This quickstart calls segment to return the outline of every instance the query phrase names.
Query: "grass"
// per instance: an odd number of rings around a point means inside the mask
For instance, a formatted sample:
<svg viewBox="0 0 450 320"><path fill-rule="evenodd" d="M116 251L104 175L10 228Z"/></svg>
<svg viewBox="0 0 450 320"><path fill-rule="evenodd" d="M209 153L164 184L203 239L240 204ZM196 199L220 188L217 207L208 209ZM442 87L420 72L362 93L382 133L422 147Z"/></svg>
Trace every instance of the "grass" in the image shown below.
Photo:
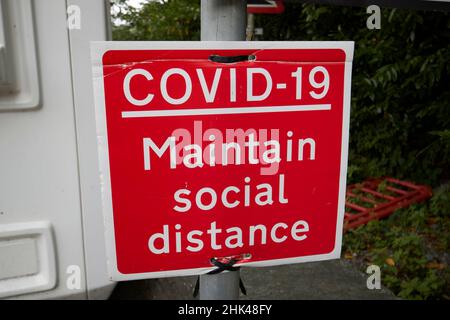
<svg viewBox="0 0 450 320"><path fill-rule="evenodd" d="M363 272L371 263L380 266L383 285L387 287L400 298L407 299L450 299L450 272L448 266L450 262L450 184L446 184L435 190L432 198L426 203L413 205L407 208L399 210L386 219L369 223L345 234L343 248L344 258L353 261Z"/></svg>

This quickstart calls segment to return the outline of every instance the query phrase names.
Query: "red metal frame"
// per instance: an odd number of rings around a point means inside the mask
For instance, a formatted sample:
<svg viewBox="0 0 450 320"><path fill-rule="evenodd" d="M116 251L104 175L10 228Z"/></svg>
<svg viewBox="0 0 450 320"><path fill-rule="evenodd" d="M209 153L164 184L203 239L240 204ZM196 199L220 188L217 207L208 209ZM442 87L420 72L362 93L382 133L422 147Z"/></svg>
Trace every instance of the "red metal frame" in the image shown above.
<svg viewBox="0 0 450 320"><path fill-rule="evenodd" d="M344 220L344 232L353 229L372 220L377 220L388 216L398 209L407 207L411 204L421 202L431 197L432 193L431 188L427 186L414 184L410 182L402 181L389 177L377 179L371 179L359 184L355 184L347 186L346 203L346 210Z"/></svg>
<svg viewBox="0 0 450 320"><path fill-rule="evenodd" d="M261 4L247 4L247 11L248 13L261 14L278 14L284 12L285 7L284 6L283 0L273 0L269 1L261 1ZM262 2L266 2L267 3L262 3Z"/></svg>

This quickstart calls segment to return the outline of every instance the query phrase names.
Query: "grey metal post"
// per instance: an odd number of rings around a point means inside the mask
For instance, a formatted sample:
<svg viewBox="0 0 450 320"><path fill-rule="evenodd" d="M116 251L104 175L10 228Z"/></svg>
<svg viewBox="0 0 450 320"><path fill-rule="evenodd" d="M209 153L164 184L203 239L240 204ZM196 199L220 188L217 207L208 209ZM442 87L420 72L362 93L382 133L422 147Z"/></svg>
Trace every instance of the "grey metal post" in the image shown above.
<svg viewBox="0 0 450 320"><path fill-rule="evenodd" d="M254 37L255 25L255 17L253 13L249 13L247 19L247 27L246 40L248 41L252 41Z"/></svg>
<svg viewBox="0 0 450 320"><path fill-rule="evenodd" d="M199 300L235 300L239 299L239 289L240 271L230 271L212 275L200 275L199 296Z"/></svg>
<svg viewBox="0 0 450 320"><path fill-rule="evenodd" d="M246 1L240 0L201 0L201 41L245 41L246 37ZM212 275L204 275L200 276L199 291L199 296L200 300L234 300L239 298L239 289L240 271L230 271Z"/></svg>
<svg viewBox="0 0 450 320"><path fill-rule="evenodd" d="M201 41L245 41L246 37L246 1L242 0L201 0Z"/></svg>

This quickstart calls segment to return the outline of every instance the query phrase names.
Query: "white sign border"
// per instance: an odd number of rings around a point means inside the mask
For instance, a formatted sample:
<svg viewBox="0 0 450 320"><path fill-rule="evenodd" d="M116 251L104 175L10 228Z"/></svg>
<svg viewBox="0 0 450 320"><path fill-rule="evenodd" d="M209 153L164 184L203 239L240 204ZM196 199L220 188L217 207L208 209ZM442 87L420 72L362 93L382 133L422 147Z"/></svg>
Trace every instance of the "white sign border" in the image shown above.
<svg viewBox="0 0 450 320"><path fill-rule="evenodd" d="M330 253L324 254L242 263L235 266L256 267L262 267L336 259L340 258L341 251L345 202L348 150L350 109L351 97L351 75L354 46L354 41L288 41L272 42L264 41L250 42L228 41L160 41L148 42L108 41L93 41L91 45L91 56L93 76L94 94L98 147L103 217L104 218L108 273L111 280L118 281L198 275L207 273L217 268L213 266L205 268L183 269L165 271L125 274L118 271L117 264L111 190L107 129L105 104L102 60L104 53L110 50L166 50L243 49L253 49L257 51L267 49L342 49L345 53L344 89L343 102L343 113L341 151L341 159L338 206L338 218L336 226L336 232L335 247Z"/></svg>

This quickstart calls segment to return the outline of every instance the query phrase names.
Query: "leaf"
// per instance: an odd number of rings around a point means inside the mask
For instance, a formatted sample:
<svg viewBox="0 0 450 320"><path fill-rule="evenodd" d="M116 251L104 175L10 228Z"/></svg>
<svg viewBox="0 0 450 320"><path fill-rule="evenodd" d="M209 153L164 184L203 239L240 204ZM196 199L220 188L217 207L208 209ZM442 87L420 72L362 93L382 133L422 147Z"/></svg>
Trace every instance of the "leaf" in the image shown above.
<svg viewBox="0 0 450 320"><path fill-rule="evenodd" d="M446 268L445 264L436 262L434 261L427 263L426 266L428 269L433 269L442 270Z"/></svg>
<svg viewBox="0 0 450 320"><path fill-rule="evenodd" d="M344 258L348 260L349 260L353 259L353 255L351 253L347 252L344 254Z"/></svg>
<svg viewBox="0 0 450 320"><path fill-rule="evenodd" d="M392 258L388 258L385 260L386 264L388 264L390 266L395 266L395 262Z"/></svg>

